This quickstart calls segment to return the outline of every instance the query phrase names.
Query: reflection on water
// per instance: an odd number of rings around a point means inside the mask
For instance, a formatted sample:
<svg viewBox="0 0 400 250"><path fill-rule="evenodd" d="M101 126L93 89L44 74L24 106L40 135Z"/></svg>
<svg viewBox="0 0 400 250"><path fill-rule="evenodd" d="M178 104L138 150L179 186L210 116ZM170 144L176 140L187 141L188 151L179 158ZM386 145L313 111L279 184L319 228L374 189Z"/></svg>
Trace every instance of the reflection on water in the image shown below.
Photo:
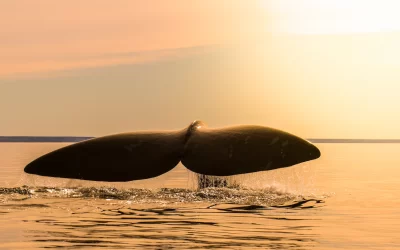
<svg viewBox="0 0 400 250"><path fill-rule="evenodd" d="M209 188L197 191L182 189L163 189L156 191L135 189L129 190L122 190L103 188L78 188L72 189L19 187L21 188L2 188L1 193L3 204L0 209L0 213L13 218L21 217L23 224L23 241L30 242L30 248L65 248L70 249L88 247L111 249L153 248L158 249L169 249L242 248L285 249L303 249L315 245L316 234L310 229L314 226L308 222L314 220L306 210L317 209L323 205L323 200L311 199L271 190L247 190L220 188ZM252 204L256 196L258 205Z"/></svg>

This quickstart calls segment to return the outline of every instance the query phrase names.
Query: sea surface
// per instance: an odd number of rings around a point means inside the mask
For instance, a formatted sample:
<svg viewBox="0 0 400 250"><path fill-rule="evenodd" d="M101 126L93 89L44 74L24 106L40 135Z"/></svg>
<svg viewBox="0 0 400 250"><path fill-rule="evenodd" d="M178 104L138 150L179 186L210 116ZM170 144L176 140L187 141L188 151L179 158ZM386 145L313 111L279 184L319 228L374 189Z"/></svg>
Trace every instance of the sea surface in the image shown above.
<svg viewBox="0 0 400 250"><path fill-rule="evenodd" d="M0 143L0 249L192 249L400 249L400 144L370 143L353 144L347 143L329 143L315 144L321 149L322 157L314 161L283 169L237 176L228 178L229 187L197 189L197 175L190 172L180 165L168 173L153 179L123 183L106 183L33 176L24 173L23 169L26 164L45 153L64 146L69 143Z"/></svg>

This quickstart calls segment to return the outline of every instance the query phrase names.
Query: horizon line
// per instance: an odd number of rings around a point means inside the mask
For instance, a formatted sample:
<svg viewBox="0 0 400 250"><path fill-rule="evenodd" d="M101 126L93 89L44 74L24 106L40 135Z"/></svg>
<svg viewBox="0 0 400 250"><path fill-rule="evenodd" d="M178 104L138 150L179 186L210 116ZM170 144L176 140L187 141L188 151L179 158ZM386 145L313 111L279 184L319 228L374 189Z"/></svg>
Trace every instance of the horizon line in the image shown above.
<svg viewBox="0 0 400 250"><path fill-rule="evenodd" d="M81 136L0 136L0 143L74 143L96 138L97 137ZM313 143L400 143L400 139L371 139L337 138L311 138L305 139Z"/></svg>

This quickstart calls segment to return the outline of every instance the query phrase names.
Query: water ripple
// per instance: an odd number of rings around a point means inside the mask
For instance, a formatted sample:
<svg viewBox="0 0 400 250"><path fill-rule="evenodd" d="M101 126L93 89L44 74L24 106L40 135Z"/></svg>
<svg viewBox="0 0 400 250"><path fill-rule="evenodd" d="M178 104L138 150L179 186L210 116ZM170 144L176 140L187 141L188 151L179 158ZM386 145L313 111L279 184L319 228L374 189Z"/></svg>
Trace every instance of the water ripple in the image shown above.
<svg viewBox="0 0 400 250"><path fill-rule="evenodd" d="M305 208L313 208L317 209L323 205L323 201L313 198L302 197L288 193L283 193L272 189L256 190L244 189L210 188L199 190L177 189L161 189L157 190L139 189L92 188L69 188L29 187L25 186L17 188L0 188L0 210L10 219L20 220L24 225L23 238L36 248L83 249L97 248L114 249L219 249L257 248L266 249L307 249L315 245L317 236L313 233L314 223L308 214L310 210Z"/></svg>

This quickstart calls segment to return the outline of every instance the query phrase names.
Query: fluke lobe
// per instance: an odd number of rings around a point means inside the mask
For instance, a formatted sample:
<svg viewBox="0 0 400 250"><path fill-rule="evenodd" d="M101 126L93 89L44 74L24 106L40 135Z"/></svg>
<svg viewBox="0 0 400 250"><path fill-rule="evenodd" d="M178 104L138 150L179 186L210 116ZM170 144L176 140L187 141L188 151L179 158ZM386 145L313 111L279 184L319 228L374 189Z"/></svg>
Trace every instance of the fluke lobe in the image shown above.
<svg viewBox="0 0 400 250"><path fill-rule="evenodd" d="M40 157L27 165L24 170L27 173L45 176L99 181L118 182L151 178L158 176L171 170L181 161L183 165L193 172L206 175L223 176L242 174L275 169L289 166L319 158L320 152L317 147L307 141L289 133L268 127L249 125L210 129L202 121L195 121L189 127L179 131L139 132L117 134L88 140L67 146Z"/></svg>

